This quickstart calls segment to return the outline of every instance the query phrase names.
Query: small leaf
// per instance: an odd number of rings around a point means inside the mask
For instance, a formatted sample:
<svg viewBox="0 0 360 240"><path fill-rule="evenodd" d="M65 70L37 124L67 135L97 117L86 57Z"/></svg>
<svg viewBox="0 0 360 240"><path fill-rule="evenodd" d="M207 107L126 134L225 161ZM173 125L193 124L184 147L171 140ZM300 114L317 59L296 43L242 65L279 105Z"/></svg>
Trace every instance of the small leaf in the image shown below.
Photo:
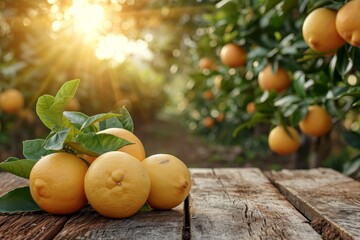
<svg viewBox="0 0 360 240"><path fill-rule="evenodd" d="M85 114L80 112L74 112L67 111L63 112L64 117L68 119L73 125L78 125L82 126L86 121L86 120L90 117Z"/></svg>
<svg viewBox="0 0 360 240"><path fill-rule="evenodd" d="M35 164L37 161L38 160L22 159L22 160L14 158L10 158L5 161L0 163L0 169L11 173L17 176L22 177L28 179L32 168Z"/></svg>
<svg viewBox="0 0 360 240"><path fill-rule="evenodd" d="M55 151L52 151L45 149L45 140L43 139L35 139L33 140L27 140L23 142L23 154L27 159L31 159L38 160L43 156L47 155L54 152Z"/></svg>
<svg viewBox="0 0 360 240"><path fill-rule="evenodd" d="M90 117L84 122L81 128L81 130L90 126L98 122L105 121L103 120L109 119L111 118L120 116L119 114L111 113L101 113L103 114L98 114Z"/></svg>
<svg viewBox="0 0 360 240"><path fill-rule="evenodd" d="M297 96L293 95L289 95L287 96L286 96L276 101L275 100L274 106L278 106L276 107L283 106L287 106L292 105L302 100L301 99L301 98Z"/></svg>
<svg viewBox="0 0 360 240"><path fill-rule="evenodd" d="M38 206L32 198L30 192L30 188L28 187L21 187L13 190L0 197L0 212L6 213L23 212L28 212L41 211L40 207Z"/></svg>
<svg viewBox="0 0 360 240"><path fill-rule="evenodd" d="M45 145L45 149L50 150L59 150L63 149L64 144L67 137L69 133L70 129L67 128L58 132L57 132L47 139Z"/></svg>
<svg viewBox="0 0 360 240"><path fill-rule="evenodd" d="M135 131L134 130L134 126L133 121L130 114L127 110L125 106L124 106L119 110L119 114L122 114L118 118L123 126L123 128L131 132Z"/></svg>
<svg viewBox="0 0 360 240"><path fill-rule="evenodd" d="M110 128L124 128L122 124L118 118L116 117L112 117L114 118L110 118L100 122L99 124L100 128L100 130L104 130Z"/></svg>
<svg viewBox="0 0 360 240"><path fill-rule="evenodd" d="M72 97L74 96L79 85L80 80L72 80L63 84L63 85L58 92L55 97L48 95L44 95L39 98L36 105L36 111L40 119L44 124L47 127L51 130L58 130L63 128L63 116L62 114L64 110L69 103Z"/></svg>
<svg viewBox="0 0 360 240"><path fill-rule="evenodd" d="M146 203L141 207L142 208L138 211L143 212L148 212L152 210L150 206Z"/></svg>

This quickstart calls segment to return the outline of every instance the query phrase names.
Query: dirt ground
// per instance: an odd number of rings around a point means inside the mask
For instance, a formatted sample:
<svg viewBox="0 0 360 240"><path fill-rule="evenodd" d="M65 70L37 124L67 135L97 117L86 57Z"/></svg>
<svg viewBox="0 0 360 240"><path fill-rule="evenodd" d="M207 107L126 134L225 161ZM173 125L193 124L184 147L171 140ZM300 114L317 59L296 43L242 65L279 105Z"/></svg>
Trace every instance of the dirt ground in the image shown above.
<svg viewBox="0 0 360 240"><path fill-rule="evenodd" d="M212 143L202 136L196 135L188 130L184 125L180 123L173 117L157 117L157 118L140 123L135 123L135 134L142 140L148 156L158 153L167 153L176 156L186 163L188 167L196 168L211 167L257 167L263 169L270 169L291 168L291 160L278 157L270 153L266 156L258 159L247 160L242 157L243 149L239 146L224 146Z"/></svg>

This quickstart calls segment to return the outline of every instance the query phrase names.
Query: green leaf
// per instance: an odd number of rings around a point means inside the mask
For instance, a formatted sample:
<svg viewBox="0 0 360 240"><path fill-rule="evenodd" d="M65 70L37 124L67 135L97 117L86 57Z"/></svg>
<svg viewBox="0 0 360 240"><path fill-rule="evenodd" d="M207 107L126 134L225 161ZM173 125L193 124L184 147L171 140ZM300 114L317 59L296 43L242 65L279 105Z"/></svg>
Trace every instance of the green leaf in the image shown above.
<svg viewBox="0 0 360 240"><path fill-rule="evenodd" d="M35 202L32 198L30 192L30 188L28 187L20 187L11 191L0 197L0 212L6 213L23 212L31 212L38 211L42 210L40 208Z"/></svg>
<svg viewBox="0 0 360 240"><path fill-rule="evenodd" d="M82 134L78 135L75 141L78 144L73 144L71 145L76 147L78 148L76 150L80 153L86 153L81 151L81 149L86 149L87 152L91 152L96 154L97 156L110 151L115 151L127 145L132 144L132 143L124 139L115 136L110 134L102 134L88 133L84 133L86 134ZM93 154L89 154L93 156L95 155Z"/></svg>
<svg viewBox="0 0 360 240"><path fill-rule="evenodd" d="M336 55L336 68L339 74L343 77L350 71L353 65L352 60L350 59L346 50L346 46L339 48Z"/></svg>
<svg viewBox="0 0 360 240"><path fill-rule="evenodd" d="M297 96L293 95L289 95L287 96L286 96L276 101L275 100L274 106L278 106L276 107L283 106L287 106L292 105L296 103L301 101L301 98Z"/></svg>
<svg viewBox="0 0 360 240"><path fill-rule="evenodd" d="M45 140L43 139L32 139L34 140L29 140L23 141L23 154L27 159L31 159L38 160L43 156L44 156L54 152L52 151L50 151L44 148L45 146Z"/></svg>
<svg viewBox="0 0 360 240"><path fill-rule="evenodd" d="M148 212L152 210L150 206L146 203L141 207L142 208L138 211L143 212Z"/></svg>
<svg viewBox="0 0 360 240"><path fill-rule="evenodd" d="M295 79L292 84L292 85L297 95L299 95L301 97L306 97L305 80L305 74L301 73L297 73L299 74L294 74Z"/></svg>
<svg viewBox="0 0 360 240"><path fill-rule="evenodd" d="M11 173L15 175L21 177L26 178L28 179L32 168L35 164L37 161L38 160L22 159L22 160L14 158L10 158L5 161L0 163L0 169Z"/></svg>
<svg viewBox="0 0 360 240"><path fill-rule="evenodd" d="M112 117L114 118L110 118L100 122L99 124L100 128L100 130L104 130L110 128L124 128L122 124L118 118L116 117Z"/></svg>
<svg viewBox="0 0 360 240"><path fill-rule="evenodd" d="M356 132L350 131L346 131L344 132L343 133L343 137L347 144L357 149L360 149L360 134Z"/></svg>
<svg viewBox="0 0 360 240"><path fill-rule="evenodd" d="M50 150L59 150L63 149L64 144L67 137L69 133L70 129L67 128L67 129L62 130L53 134L52 136L47 139L45 145L45 149Z"/></svg>
<svg viewBox="0 0 360 240"><path fill-rule="evenodd" d="M36 105L36 111L40 119L44 124L47 127L51 130L58 130L63 128L63 112L68 104L75 94L81 80L72 80L65 83L63 85L58 92L55 97L48 95L44 95L39 98Z"/></svg>
<svg viewBox="0 0 360 240"><path fill-rule="evenodd" d="M131 132L135 131L134 130L134 126L133 121L130 114L127 110L125 106L124 106L119 110L119 114L122 114L118 118L123 126L123 128Z"/></svg>
<svg viewBox="0 0 360 240"><path fill-rule="evenodd" d="M85 114L80 112L74 112L66 111L64 112L63 113L64 117L68 119L72 125L79 126L81 127L88 119L90 117Z"/></svg>
<svg viewBox="0 0 360 240"><path fill-rule="evenodd" d="M111 118L120 116L119 114L113 113L101 113L103 114L98 114L90 117L82 124L81 129L82 131L85 128L89 127L89 126L94 124L98 122L105 121L103 120L109 119Z"/></svg>

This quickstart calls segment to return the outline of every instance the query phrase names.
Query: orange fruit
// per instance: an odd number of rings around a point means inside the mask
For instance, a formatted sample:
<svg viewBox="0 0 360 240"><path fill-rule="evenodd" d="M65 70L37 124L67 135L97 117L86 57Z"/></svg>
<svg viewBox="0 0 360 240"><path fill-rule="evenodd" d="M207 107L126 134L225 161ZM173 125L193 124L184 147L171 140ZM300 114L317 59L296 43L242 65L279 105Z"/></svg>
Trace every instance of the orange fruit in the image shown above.
<svg viewBox="0 0 360 240"><path fill-rule="evenodd" d="M202 58L201 58L199 62L199 66L201 69L205 69L212 70L216 69L216 67L213 59L209 57L204 57Z"/></svg>
<svg viewBox="0 0 360 240"><path fill-rule="evenodd" d="M277 126L271 130L268 139L268 143L271 150L276 153L280 155L288 155L297 151L300 146L300 137L297 131L292 127L287 127L288 132L286 131L284 126Z"/></svg>
<svg viewBox="0 0 360 240"><path fill-rule="evenodd" d="M332 118L324 108L316 105L312 105L314 106L309 106L307 115L305 117L299 124L301 131L308 135L313 136L321 136L325 134L331 129L332 125Z"/></svg>
<svg viewBox="0 0 360 240"><path fill-rule="evenodd" d="M43 157L35 164L30 173L30 192L32 197L39 207L45 211L52 214L70 214L78 211L84 207L87 203L84 188L84 179L88 166L84 161L74 155L69 153L60 152L58 153L54 153Z"/></svg>
<svg viewBox="0 0 360 240"><path fill-rule="evenodd" d="M206 100L209 101L214 99L214 95L212 91L211 90L207 90L202 93L202 97Z"/></svg>
<svg viewBox="0 0 360 240"><path fill-rule="evenodd" d="M77 98L72 98L71 100L65 109L67 111L79 111L80 109L80 104Z"/></svg>
<svg viewBox="0 0 360 240"><path fill-rule="evenodd" d="M245 50L241 47L233 43L229 43L225 45L221 48L220 55L221 62L225 65L229 67L240 67L246 64L246 54Z"/></svg>
<svg viewBox="0 0 360 240"><path fill-rule="evenodd" d="M246 107L247 112L250 113L254 113L255 111L255 103L253 102L249 102Z"/></svg>
<svg viewBox="0 0 360 240"><path fill-rule="evenodd" d="M222 112L220 112L216 118L217 121L219 122L223 122L225 118L225 114Z"/></svg>
<svg viewBox="0 0 360 240"><path fill-rule="evenodd" d="M145 203L149 195L151 182L149 174L145 166L136 158L124 152L113 151L101 155L91 164L85 176L84 185L87 198L90 204L96 211L104 216L112 218L126 218L131 216L137 212Z"/></svg>
<svg viewBox="0 0 360 240"><path fill-rule="evenodd" d="M280 67L279 67L277 72L273 72L272 65L268 64L259 74L258 79L258 83L260 88L265 91L273 91L280 92L287 89L290 85L291 81L287 72L284 68Z"/></svg>
<svg viewBox="0 0 360 240"><path fill-rule="evenodd" d="M342 46L345 42L336 29L336 17L337 13L333 10L325 8L318 8L313 11L308 15L304 21L302 29L303 37L305 41L309 46L312 49L319 52L328 52L333 51L337 49Z"/></svg>
<svg viewBox="0 0 360 240"><path fill-rule="evenodd" d="M32 110L28 108L24 109L22 109L17 113L20 118L23 119L26 123L30 124L34 124L36 120L36 116L33 110Z"/></svg>
<svg viewBox="0 0 360 240"><path fill-rule="evenodd" d="M336 18L336 27L337 31L341 37L353 46L360 46L360 21L359 16L360 4L360 0L352 0L345 4L338 12Z"/></svg>
<svg viewBox="0 0 360 240"><path fill-rule="evenodd" d="M202 121L202 125L206 128L211 128L213 127L215 123L213 118L209 116L205 117Z"/></svg>
<svg viewBox="0 0 360 240"><path fill-rule="evenodd" d="M146 166L150 176L151 182L150 194L149 195L147 201L150 207L157 209L161 209L165 210L173 208L177 206L183 202L188 195L190 191L191 187L191 180L190 173L185 164L179 159L174 156L167 154L157 154L146 158L142 163Z"/></svg>
<svg viewBox="0 0 360 240"><path fill-rule="evenodd" d="M136 135L129 131L125 129L121 128L109 128L96 133L98 134L102 133L109 134L122 138L132 143L121 148L117 150L123 152L124 152L129 154L141 161L146 158L145 157L145 150L143 145L139 138ZM87 156L89 155L85 155L82 157L90 163L92 163L96 158L97 157Z"/></svg>
<svg viewBox="0 0 360 240"><path fill-rule="evenodd" d="M0 98L0 108L3 112L13 114L11 113L16 113L20 111L24 106L24 98L22 94L19 90L15 89L8 89L1 93Z"/></svg>

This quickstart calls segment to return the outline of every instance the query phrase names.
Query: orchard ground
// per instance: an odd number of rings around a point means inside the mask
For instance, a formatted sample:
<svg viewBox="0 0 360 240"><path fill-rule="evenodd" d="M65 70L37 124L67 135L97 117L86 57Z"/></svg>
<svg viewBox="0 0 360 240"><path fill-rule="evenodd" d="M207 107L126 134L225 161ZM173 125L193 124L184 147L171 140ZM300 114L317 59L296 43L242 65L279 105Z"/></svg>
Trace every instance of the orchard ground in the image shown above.
<svg viewBox="0 0 360 240"><path fill-rule="evenodd" d="M140 138L144 145L147 156L159 153L167 153L176 156L186 163L187 166L192 168L213 167L258 167L264 169L293 168L291 157L281 157L269 152L266 156L253 159L247 159L244 155L246 149L243 149L239 146L225 146L213 143L204 137L190 132L189 129L177 120L176 116L165 115L161 114L148 121L143 121L140 123L135 123L135 134Z"/></svg>

